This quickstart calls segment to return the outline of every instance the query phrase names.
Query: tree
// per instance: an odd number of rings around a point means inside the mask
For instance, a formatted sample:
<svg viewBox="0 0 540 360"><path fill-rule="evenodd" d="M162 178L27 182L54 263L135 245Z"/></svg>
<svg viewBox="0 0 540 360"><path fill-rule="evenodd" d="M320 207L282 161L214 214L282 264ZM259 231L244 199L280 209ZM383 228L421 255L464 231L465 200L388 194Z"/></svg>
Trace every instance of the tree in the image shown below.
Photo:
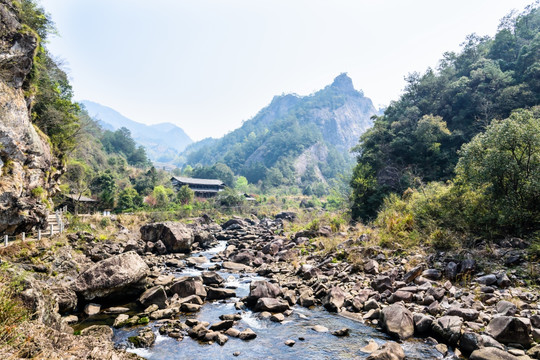
<svg viewBox="0 0 540 360"><path fill-rule="evenodd" d="M152 194L156 202L156 206L160 208L166 208L170 201L170 197L174 196L174 192L169 188L165 188L165 187L161 185L154 187Z"/></svg>
<svg viewBox="0 0 540 360"><path fill-rule="evenodd" d="M240 176L236 179L235 188L236 190L241 192L246 193L248 190L248 185L249 187L248 181L244 176Z"/></svg>
<svg viewBox="0 0 540 360"><path fill-rule="evenodd" d="M93 178L91 183L90 188L94 194L99 194L100 201L104 207L109 208L113 208L114 204L116 188L116 182L113 174L108 171L99 174Z"/></svg>
<svg viewBox="0 0 540 360"><path fill-rule="evenodd" d="M121 191L118 197L118 201L117 208L122 211L124 210L133 209L138 207L142 205L142 198L133 187L128 187Z"/></svg>
<svg viewBox="0 0 540 360"><path fill-rule="evenodd" d="M179 190L176 197L178 202L183 205L187 205L191 203L193 201L194 197L194 191L190 189L188 185L183 185Z"/></svg>
<svg viewBox="0 0 540 360"><path fill-rule="evenodd" d="M70 192L74 194L79 200L83 194L90 190L91 183L92 177L92 172L89 166L85 163L81 161L75 160L70 160L67 166L66 173L64 174L64 178L68 183ZM79 213L78 212L78 201L75 201L75 214Z"/></svg>
<svg viewBox="0 0 540 360"><path fill-rule="evenodd" d="M499 211L499 224L524 231L533 227L538 228L540 217L540 107L536 107L530 110L522 109L514 111L509 118L501 121L494 120L485 133L476 135L470 143L463 146L460 152L460 157L456 170L459 181L476 189L483 189L488 197L493 207L493 211Z"/></svg>

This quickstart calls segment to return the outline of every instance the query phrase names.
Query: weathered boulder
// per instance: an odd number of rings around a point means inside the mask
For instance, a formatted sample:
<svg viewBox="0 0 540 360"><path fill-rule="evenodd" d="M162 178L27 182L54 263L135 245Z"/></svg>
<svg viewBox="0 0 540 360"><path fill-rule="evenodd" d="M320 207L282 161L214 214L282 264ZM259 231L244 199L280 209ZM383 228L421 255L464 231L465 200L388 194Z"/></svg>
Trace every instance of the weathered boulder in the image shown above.
<svg viewBox="0 0 540 360"><path fill-rule="evenodd" d="M345 300L346 293L339 287L335 286L330 289L327 295L323 298L322 303L325 308L329 311L334 312L338 312L343 305Z"/></svg>
<svg viewBox="0 0 540 360"><path fill-rule="evenodd" d="M413 281L419 276L421 275L424 268L424 265L422 264L413 268L409 271L403 276L403 280L405 283L409 283Z"/></svg>
<svg viewBox="0 0 540 360"><path fill-rule="evenodd" d="M274 298L263 297L258 299L254 309L256 311L266 311L276 313L280 313L285 311L289 309L289 305L288 302Z"/></svg>
<svg viewBox="0 0 540 360"><path fill-rule="evenodd" d="M154 344L156 337L151 328L144 328L140 330L139 330L137 335L128 338L128 341L132 343L135 347L140 348L146 348L150 347Z"/></svg>
<svg viewBox="0 0 540 360"><path fill-rule="evenodd" d="M246 302L250 305L256 303L259 298L275 298L282 295L282 291L280 287L265 280L256 280L251 282L250 287L250 292Z"/></svg>
<svg viewBox="0 0 540 360"><path fill-rule="evenodd" d="M381 324L387 333L402 340L412 337L414 333L414 326L413 317L409 310L399 304L392 304L392 305L385 307L380 314L380 318Z"/></svg>
<svg viewBox="0 0 540 360"><path fill-rule="evenodd" d="M144 290L144 286L149 268L139 255L133 251L120 254L101 261L95 264L79 275L74 284L74 290L81 295L87 300L98 298L115 297L120 296L125 298L131 296L141 294Z"/></svg>
<svg viewBox="0 0 540 360"><path fill-rule="evenodd" d="M453 306L447 311L446 315L458 316L465 320L466 321L473 321L477 319L479 315L479 313L476 309L462 308L457 306Z"/></svg>
<svg viewBox="0 0 540 360"><path fill-rule="evenodd" d="M164 244L167 251L170 252L182 252L186 253L191 251L191 247L194 237L192 230L184 224L177 222L164 222L162 223L153 223L145 225L140 228L141 238L146 242L156 243L160 241Z"/></svg>
<svg viewBox="0 0 540 360"><path fill-rule="evenodd" d="M107 341L111 341L113 337L113 331L109 326L103 325L93 325L87 328L86 328L81 331L81 336L90 336Z"/></svg>
<svg viewBox="0 0 540 360"><path fill-rule="evenodd" d="M498 313L503 316L513 316L517 313L517 309L516 305L508 301L502 300L497 303L496 308L497 313Z"/></svg>
<svg viewBox="0 0 540 360"><path fill-rule="evenodd" d="M207 297L207 291L206 291L202 281L199 277L183 277L178 280L171 285L170 290L170 294L178 294L179 298L184 298L192 295L196 295L202 298Z"/></svg>
<svg viewBox="0 0 540 360"><path fill-rule="evenodd" d="M206 271L208 272L203 272L201 275L204 285L220 285L224 283L226 281L220 275L215 272L211 271Z"/></svg>
<svg viewBox="0 0 540 360"><path fill-rule="evenodd" d="M385 292L383 291L388 290L392 291L393 290L393 286L392 281L390 277L385 275L379 275L372 280L371 285L376 291L381 292Z"/></svg>
<svg viewBox="0 0 540 360"><path fill-rule="evenodd" d="M394 342L386 342L381 348L374 351L365 359L368 360L401 360L405 359L405 354L401 346Z"/></svg>
<svg viewBox="0 0 540 360"><path fill-rule="evenodd" d="M78 299L76 293L72 290L66 286L58 286L51 289L52 292L56 298L58 305L60 314L71 312L76 308Z"/></svg>
<svg viewBox="0 0 540 360"><path fill-rule="evenodd" d="M155 304L159 306L159 308L165 308L166 306L167 295L162 285L158 285L151 288L147 290L140 296L138 301L143 307L147 307L152 304Z"/></svg>
<svg viewBox="0 0 540 360"><path fill-rule="evenodd" d="M518 343L524 345L528 345L532 342L530 337L531 329L530 321L528 319L509 316L501 316L491 319L486 331L498 341L504 343Z"/></svg>
<svg viewBox="0 0 540 360"><path fill-rule="evenodd" d="M444 316L434 321L432 325L432 329L434 333L446 342L452 345L457 344L460 338L461 334L461 330L463 319L457 316Z"/></svg>
<svg viewBox="0 0 540 360"><path fill-rule="evenodd" d="M476 350L470 355L469 359L472 360L518 360L519 358L503 350L496 348L490 347L488 348L484 348Z"/></svg>
<svg viewBox="0 0 540 360"><path fill-rule="evenodd" d="M206 288L207 292L207 300L217 300L229 298L234 297L236 296L236 292L232 289L220 288L212 287L208 287Z"/></svg>

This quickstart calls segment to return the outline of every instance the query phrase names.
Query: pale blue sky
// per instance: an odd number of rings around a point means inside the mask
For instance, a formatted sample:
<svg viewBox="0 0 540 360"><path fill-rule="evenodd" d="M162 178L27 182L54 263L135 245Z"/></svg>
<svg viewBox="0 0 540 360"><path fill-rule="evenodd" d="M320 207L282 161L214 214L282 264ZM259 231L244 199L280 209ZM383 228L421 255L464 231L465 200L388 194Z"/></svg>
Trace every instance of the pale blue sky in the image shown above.
<svg viewBox="0 0 540 360"><path fill-rule="evenodd" d="M42 5L52 16L60 35L50 39L49 47L54 55L63 60L72 82L77 100L87 99L113 108L133 120L145 123L171 122L181 126L195 141L210 136L217 137L235 129L269 103L274 95L292 92L305 95L324 87L343 71L348 73L357 89L361 89L377 105L384 105L398 98L405 84L404 76L413 71L424 71L429 66L434 67L445 51L457 50L467 34L494 35L500 19L513 9L522 10L532 0L323 0L41 0Z"/></svg>

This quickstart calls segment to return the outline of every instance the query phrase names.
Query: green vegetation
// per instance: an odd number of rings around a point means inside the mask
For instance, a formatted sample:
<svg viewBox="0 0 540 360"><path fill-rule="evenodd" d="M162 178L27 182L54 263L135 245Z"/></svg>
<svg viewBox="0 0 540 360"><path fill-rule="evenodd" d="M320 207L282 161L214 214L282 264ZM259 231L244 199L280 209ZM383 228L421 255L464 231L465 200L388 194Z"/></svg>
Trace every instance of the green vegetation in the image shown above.
<svg viewBox="0 0 540 360"><path fill-rule="evenodd" d="M540 65L538 54L540 47L540 12L538 8L529 7L519 16L505 18L494 38L472 35L467 38L460 53L446 53L437 70L428 69L423 75L413 73L407 78L408 84L402 97L390 105L382 116L376 117L373 128L363 135L355 150L358 154L358 162L351 181L353 192L353 217L366 220L374 219L385 197L391 193L401 194L408 188L419 188L430 181L445 181L453 178L455 166L458 162L458 150L479 133L483 133L492 120L508 118L513 110L538 105L540 98L540 87L538 80Z"/></svg>
<svg viewBox="0 0 540 360"><path fill-rule="evenodd" d="M23 341L24 335L17 327L30 316L30 312L23 304L19 296L22 289L21 279L14 276L5 262L0 265L0 348L9 345L14 346Z"/></svg>

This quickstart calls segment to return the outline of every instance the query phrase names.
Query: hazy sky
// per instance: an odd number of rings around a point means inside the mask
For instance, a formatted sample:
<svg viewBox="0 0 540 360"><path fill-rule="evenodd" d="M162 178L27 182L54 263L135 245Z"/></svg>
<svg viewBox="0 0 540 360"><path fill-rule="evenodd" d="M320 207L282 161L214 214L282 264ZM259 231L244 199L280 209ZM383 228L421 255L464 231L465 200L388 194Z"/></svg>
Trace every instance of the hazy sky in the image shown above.
<svg viewBox="0 0 540 360"><path fill-rule="evenodd" d="M42 0L42 5L52 16L60 36L51 38L48 47L54 55L64 61L78 100L88 99L111 107L133 120L145 123L171 122L181 126L195 141L209 136L218 137L238 127L270 102L273 96L291 92L307 95L331 83L334 77L346 71L353 80L354 85L372 99L375 105L385 105L398 98L405 84L404 76L413 71L423 72L428 66L435 67L444 52L457 50L467 34L494 35L500 19L513 9L522 10L531 0L269 0Z"/></svg>

